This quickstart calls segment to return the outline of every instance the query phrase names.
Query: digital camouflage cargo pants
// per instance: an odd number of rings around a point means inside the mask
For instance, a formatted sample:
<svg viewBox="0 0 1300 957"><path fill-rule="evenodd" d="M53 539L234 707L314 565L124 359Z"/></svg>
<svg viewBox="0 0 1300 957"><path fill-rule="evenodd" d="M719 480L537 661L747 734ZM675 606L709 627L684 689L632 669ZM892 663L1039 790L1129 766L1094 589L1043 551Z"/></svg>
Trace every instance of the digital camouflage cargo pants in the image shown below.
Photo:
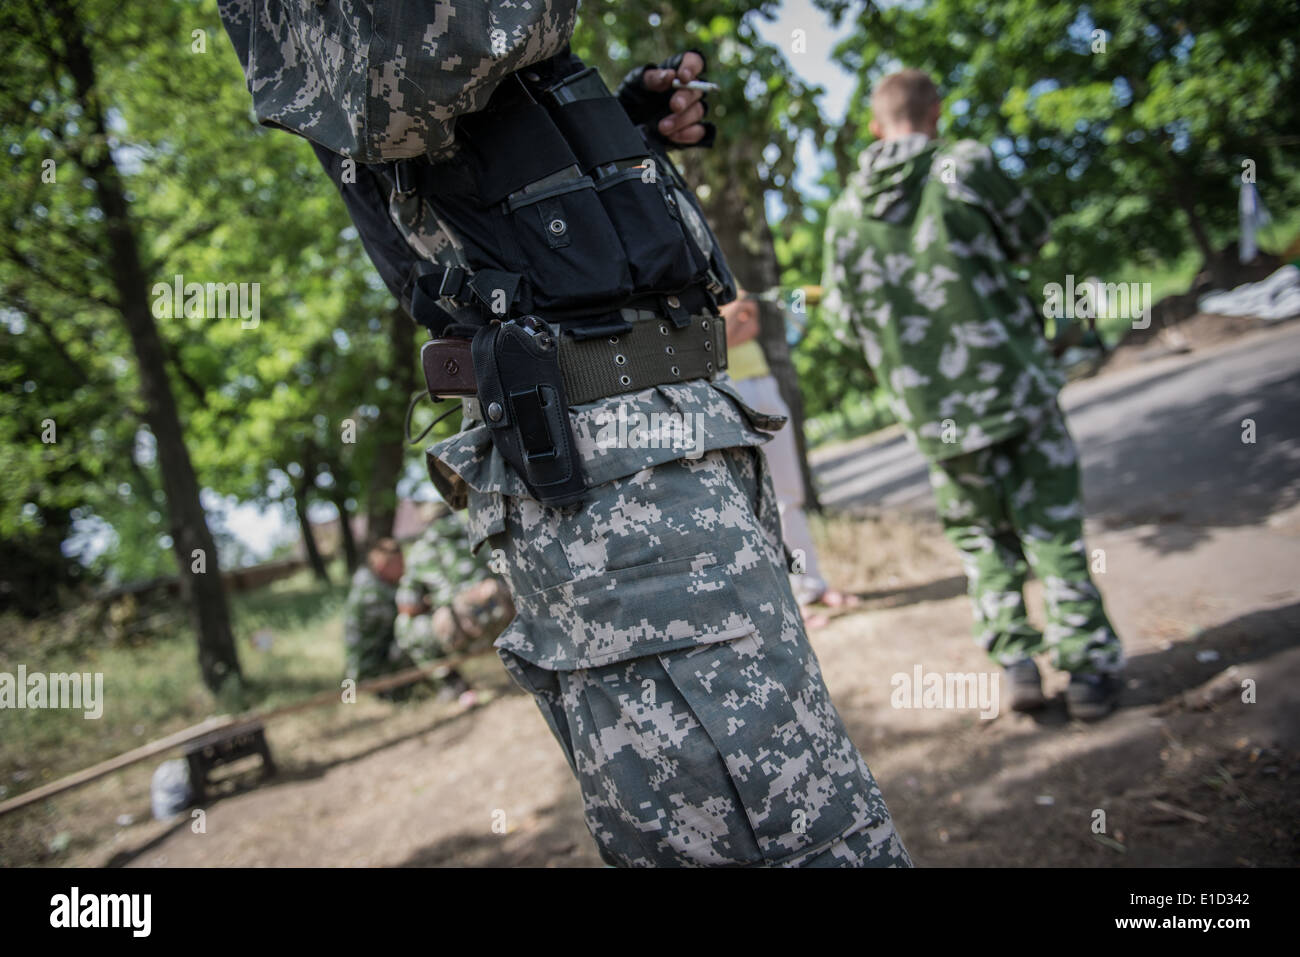
<svg viewBox="0 0 1300 957"><path fill-rule="evenodd" d="M527 500L505 499L504 530L490 539L497 555L508 555L507 578L515 582L560 542L564 554L549 560L570 563L579 579L533 596L515 595L519 618L497 646L515 681L533 695L579 782L586 821L605 862L620 866L911 866L880 792L828 695L785 573L779 515L760 447L736 447L671 461L598 486L580 508L552 509ZM512 644L536 657L537 644L511 635L540 634L549 627L559 635L584 634L608 649L608 665L541 667L507 648ZM687 646L627 658L627 651L652 638L661 647L676 635Z"/></svg>
<svg viewBox="0 0 1300 957"><path fill-rule="evenodd" d="M929 475L946 535L962 553L973 607L975 638L993 660L1003 665L1050 648L1057 668L1071 672L1116 672L1123 664L1122 650L1089 573L1088 556L1083 539L1083 516L1077 450L1059 408L1054 402L1026 432L986 448L932 463ZM1030 568L1044 585L1047 627L1042 634L1028 622L1022 588Z"/></svg>

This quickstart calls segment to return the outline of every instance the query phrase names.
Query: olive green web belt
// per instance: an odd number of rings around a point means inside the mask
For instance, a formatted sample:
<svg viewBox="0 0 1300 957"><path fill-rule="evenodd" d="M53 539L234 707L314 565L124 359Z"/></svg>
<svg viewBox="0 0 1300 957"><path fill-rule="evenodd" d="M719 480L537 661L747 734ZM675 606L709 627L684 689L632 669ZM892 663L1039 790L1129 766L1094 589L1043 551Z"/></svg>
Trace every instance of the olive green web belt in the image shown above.
<svg viewBox="0 0 1300 957"><path fill-rule="evenodd" d="M677 328L669 319L657 318L634 322L631 329L614 335L577 341L563 333L559 337L559 360L569 407L576 406L614 395L638 391L655 386L712 377L727 367L725 325L722 319L709 315L696 315L684 328Z"/></svg>

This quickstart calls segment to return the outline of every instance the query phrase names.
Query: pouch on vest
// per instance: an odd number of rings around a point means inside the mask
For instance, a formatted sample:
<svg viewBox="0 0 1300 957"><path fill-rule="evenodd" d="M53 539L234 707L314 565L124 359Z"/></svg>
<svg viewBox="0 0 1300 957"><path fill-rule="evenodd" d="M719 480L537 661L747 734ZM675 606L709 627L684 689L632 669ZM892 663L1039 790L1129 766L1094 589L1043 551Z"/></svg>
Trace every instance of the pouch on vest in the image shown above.
<svg viewBox="0 0 1300 957"><path fill-rule="evenodd" d="M637 292L677 292L702 279L709 262L690 242L665 183L663 167L594 68L586 68L550 86L542 99L577 158L580 171L595 178L597 193L617 233Z"/></svg>
<svg viewBox="0 0 1300 957"><path fill-rule="evenodd" d="M655 183L675 225L685 235L692 272L686 283L678 282L684 272L680 262L674 267L665 267L670 242L656 239L675 235L676 229L650 230L643 224L659 220L663 209L648 202L648 193L635 194L636 205L626 204L627 189L613 189L604 194L608 211L618 230L635 275L646 281L637 283L637 291L671 292L681 290L687 284L698 281L707 287L718 305L736 298L735 281L718 240L710 228L698 200L657 139L632 123L618 99L612 96L594 68L586 68L550 87L544 100L583 166L596 178L598 191L604 187L606 178L634 165L642 167L644 183ZM611 100L618 107L617 112L608 105ZM635 228L638 214L643 225Z"/></svg>
<svg viewBox="0 0 1300 957"><path fill-rule="evenodd" d="M736 283L727 263L721 245L712 231L695 195L667 156L659 155L669 175L666 186L669 196L675 200L675 207L688 233L708 262L706 285L718 306L736 298Z"/></svg>
<svg viewBox="0 0 1300 957"><path fill-rule="evenodd" d="M463 132L477 162L477 209L463 208L464 214L490 220L490 232L477 252L486 259L495 250L502 262L473 263L522 274L524 293L516 311L560 312L566 309L608 305L628 298L634 284L616 232L595 190L592 178L581 173L578 160L543 106L533 101L520 81L503 83L494 95L487 111L462 117L457 130Z"/></svg>

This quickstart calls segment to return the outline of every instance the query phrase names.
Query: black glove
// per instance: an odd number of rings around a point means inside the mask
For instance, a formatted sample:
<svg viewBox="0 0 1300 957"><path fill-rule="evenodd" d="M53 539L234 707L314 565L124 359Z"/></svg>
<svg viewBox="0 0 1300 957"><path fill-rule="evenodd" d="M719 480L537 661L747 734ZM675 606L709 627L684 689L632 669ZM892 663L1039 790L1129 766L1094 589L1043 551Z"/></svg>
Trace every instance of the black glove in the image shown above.
<svg viewBox="0 0 1300 957"><path fill-rule="evenodd" d="M652 91L646 88L643 81L644 72L649 69L678 69L686 52L695 52L705 63L696 79L701 79L708 62L700 50L690 50L676 54L658 65L646 64L629 72L618 89L617 97L633 123L644 127L646 135L654 139L666 149L682 149L694 147L711 147L716 137L716 127L713 123L704 122L705 135L697 142L692 144L680 144L665 137L658 131L658 123L672 112L669 102L676 89L672 88L659 92ZM705 96L699 99L707 116L708 107Z"/></svg>

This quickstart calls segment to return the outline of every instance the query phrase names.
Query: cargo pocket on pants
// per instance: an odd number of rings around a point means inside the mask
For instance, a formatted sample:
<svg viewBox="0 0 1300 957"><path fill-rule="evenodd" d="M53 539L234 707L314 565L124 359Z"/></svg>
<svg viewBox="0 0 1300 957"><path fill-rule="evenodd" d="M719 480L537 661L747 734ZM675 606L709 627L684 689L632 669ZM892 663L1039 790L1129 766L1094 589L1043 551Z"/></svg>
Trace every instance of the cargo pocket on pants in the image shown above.
<svg viewBox="0 0 1300 957"><path fill-rule="evenodd" d="M652 655L600 668L558 673L564 701L587 824L606 856L625 866L733 866L765 864L744 803L708 730L698 720L667 669L665 656Z"/></svg>
<svg viewBox="0 0 1300 957"><path fill-rule="evenodd" d="M765 862L773 865L837 839L854 827L855 798L871 790L856 752L831 701L808 643L777 641L753 633L741 639L659 657L676 690L710 738L725 767Z"/></svg>

